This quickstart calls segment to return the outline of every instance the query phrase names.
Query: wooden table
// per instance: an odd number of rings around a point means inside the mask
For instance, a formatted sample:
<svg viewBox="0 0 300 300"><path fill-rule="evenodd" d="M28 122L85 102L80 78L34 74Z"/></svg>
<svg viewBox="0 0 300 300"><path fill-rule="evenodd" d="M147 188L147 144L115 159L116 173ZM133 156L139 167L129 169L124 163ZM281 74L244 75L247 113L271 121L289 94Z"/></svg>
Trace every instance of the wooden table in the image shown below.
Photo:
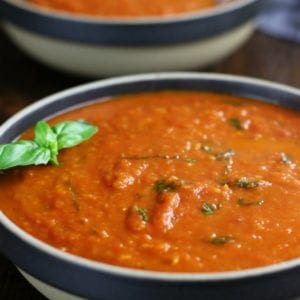
<svg viewBox="0 0 300 300"><path fill-rule="evenodd" d="M37 63L26 56L15 47L0 30L0 123L25 106L45 96L63 89L88 81L87 79L75 78L52 70ZM300 88L300 45L298 44L275 39L264 35L260 33L256 33L245 46L226 60L207 70L215 72L236 74L257 77L275 81L291 85ZM8 300L27 299L45 299L29 285L9 262L5 258L0 255L0 299Z"/></svg>

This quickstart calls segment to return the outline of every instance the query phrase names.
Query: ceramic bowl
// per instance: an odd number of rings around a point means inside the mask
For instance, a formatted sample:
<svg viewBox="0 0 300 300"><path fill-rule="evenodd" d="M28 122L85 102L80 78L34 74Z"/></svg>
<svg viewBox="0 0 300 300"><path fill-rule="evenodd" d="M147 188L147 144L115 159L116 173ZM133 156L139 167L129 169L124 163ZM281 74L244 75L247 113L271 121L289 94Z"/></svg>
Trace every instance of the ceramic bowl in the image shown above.
<svg viewBox="0 0 300 300"><path fill-rule="evenodd" d="M29 4L23 0L0 0L0 15L3 19L3 28L15 43L28 54L41 62L60 70L79 75L95 77L129 73L195 69L213 64L228 56L248 39L255 28L255 18L264 0L239 0L219 7L198 12L176 15L171 17L135 18L130 19L114 18L98 18L46 10Z"/></svg>
<svg viewBox="0 0 300 300"><path fill-rule="evenodd" d="M4 214L0 212L0 249L17 267L26 278L42 293L48 298L53 300L72 299L94 299L109 300L126 299L135 300L170 299L174 300L205 299L233 299L251 300L289 299L300 296L300 258L269 266L239 271L212 273L167 273L132 269L110 265L85 259L58 250L31 236L10 221ZM227 93L244 96L293 108L300 109L300 90L293 88L269 82L247 78L214 74L174 73L158 73L154 74L138 75L105 80L81 86L59 93L37 102L21 111L4 123L0 128L0 143L6 143L14 139L26 129L32 126L39 120L97 99L107 100L111 96L144 91L155 91L165 89L201 90Z"/></svg>

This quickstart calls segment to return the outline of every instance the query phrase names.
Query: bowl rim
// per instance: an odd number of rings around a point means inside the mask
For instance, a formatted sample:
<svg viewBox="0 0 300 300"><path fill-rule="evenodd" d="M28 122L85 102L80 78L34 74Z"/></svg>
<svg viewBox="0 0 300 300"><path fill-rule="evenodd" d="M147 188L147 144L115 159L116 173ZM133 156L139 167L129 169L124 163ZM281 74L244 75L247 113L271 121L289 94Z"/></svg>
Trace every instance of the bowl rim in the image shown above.
<svg viewBox="0 0 300 300"><path fill-rule="evenodd" d="M47 9L41 6L30 3L23 0L0 0L18 8L29 12L47 17L57 18L62 20L75 22L82 22L90 24L94 24L115 25L119 24L126 25L148 25L167 24L177 22L183 22L214 17L234 11L255 3L256 2L262 2L265 0L236 0L230 3L229 3L215 7L202 10L198 10L191 12L183 13L167 16L132 17L110 17L94 16L77 13L70 13L63 11L53 9Z"/></svg>
<svg viewBox="0 0 300 300"><path fill-rule="evenodd" d="M254 20L265 0L239 0L217 8L205 11L200 11L189 14L175 15L168 18L157 17L151 18L122 18L96 18L64 13L49 10L41 9L36 5L25 2L25 0L0 0L0 15L4 20L4 28L9 30L10 34L13 25L14 32L23 33L31 33L38 34L37 37L49 37L59 41L75 42L88 45L121 46L129 47L133 46L152 47L178 45L215 38L227 33L249 26L254 29ZM19 30L21 29L25 30L25 32Z"/></svg>
<svg viewBox="0 0 300 300"><path fill-rule="evenodd" d="M167 272L163 272L147 270L142 270L102 263L64 252L32 236L16 225L0 210L0 224L17 238L32 247L49 255L58 260L95 271L117 276L122 276L126 278L132 278L142 280L152 280L174 282L204 282L227 281L268 275L289 270L300 266L300 257L274 264L260 267L235 271L193 273ZM300 89L286 85L265 80L242 76L230 75L215 73L174 72L173 72L166 72L162 73L151 73L117 77L109 79L100 80L84 84L53 94L38 101L26 107L14 115L2 124L0 128L0 136L17 122L26 116L26 115L43 107L66 97L74 96L94 89L100 89L108 86L113 87L114 85L135 83L139 81L156 81L172 79L187 80L207 80L226 82L232 82L278 90L294 95L300 99ZM72 105L67 110L74 109L78 105ZM95 102L93 101L84 103Z"/></svg>

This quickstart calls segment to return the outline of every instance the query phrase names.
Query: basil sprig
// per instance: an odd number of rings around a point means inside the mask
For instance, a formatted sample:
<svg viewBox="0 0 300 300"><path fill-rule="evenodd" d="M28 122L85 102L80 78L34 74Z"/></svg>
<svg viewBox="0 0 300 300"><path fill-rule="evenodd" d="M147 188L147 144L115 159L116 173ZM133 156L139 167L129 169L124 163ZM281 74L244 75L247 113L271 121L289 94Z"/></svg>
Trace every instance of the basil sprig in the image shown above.
<svg viewBox="0 0 300 300"><path fill-rule="evenodd" d="M68 121L59 123L52 127L51 127L44 121L40 121L36 124L34 132L35 134L34 141L20 140L7 144L0 145L0 170L4 170L13 167L18 166L37 165L50 163L54 165L60 165L57 158L59 150L75 146L92 137L98 130L96 127L85 121L80 120L78 121Z"/></svg>

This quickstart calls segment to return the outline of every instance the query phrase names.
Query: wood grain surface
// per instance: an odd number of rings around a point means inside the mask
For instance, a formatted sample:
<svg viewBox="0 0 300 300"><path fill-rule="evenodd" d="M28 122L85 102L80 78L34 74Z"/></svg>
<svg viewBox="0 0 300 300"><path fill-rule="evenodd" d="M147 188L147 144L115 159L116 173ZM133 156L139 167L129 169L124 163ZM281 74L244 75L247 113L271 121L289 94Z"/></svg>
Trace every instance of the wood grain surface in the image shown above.
<svg viewBox="0 0 300 300"><path fill-rule="evenodd" d="M44 66L27 57L11 43L9 39L0 30L0 123L25 106L43 97L58 91L89 81L87 78L76 78L66 74L60 73ZM300 88L300 44L283 41L272 38L257 32L253 36L248 43L226 60L204 71L236 74L262 78L287 84ZM27 283L17 271L13 265L0 255L0 299L7 300L11 300L28 299L33 300L46 299Z"/></svg>

